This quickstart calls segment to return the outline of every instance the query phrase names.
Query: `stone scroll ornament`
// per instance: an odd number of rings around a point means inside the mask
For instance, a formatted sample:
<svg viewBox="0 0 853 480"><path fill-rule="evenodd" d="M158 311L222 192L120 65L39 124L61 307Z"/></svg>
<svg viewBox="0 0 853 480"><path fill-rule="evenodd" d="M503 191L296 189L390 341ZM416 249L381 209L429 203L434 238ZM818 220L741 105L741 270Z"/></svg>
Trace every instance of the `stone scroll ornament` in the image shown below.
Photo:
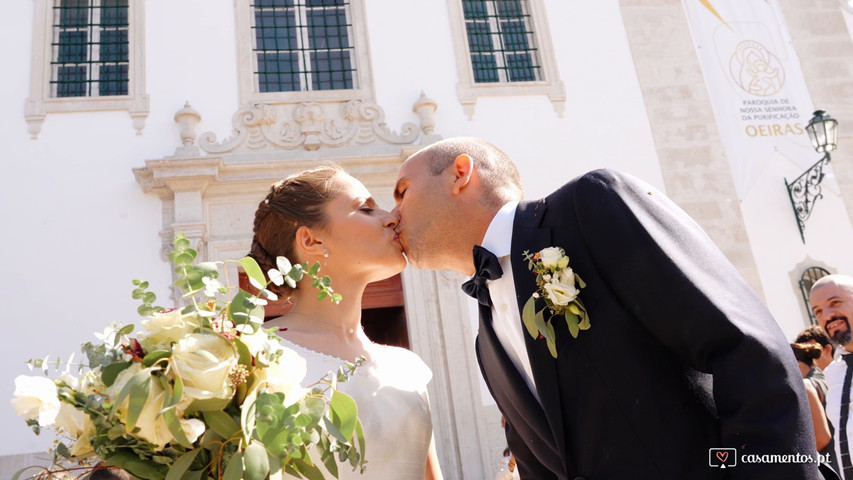
<svg viewBox="0 0 853 480"><path fill-rule="evenodd" d="M216 154L244 150L254 151L268 149L293 149L302 148L311 152L324 147L338 147L352 145L361 145L381 142L389 144L410 144L417 140L420 130L416 124L408 122L403 124L399 134L389 129L385 122L383 109L374 103L357 100L351 100L341 103L304 102L293 105L256 105L238 110L233 117L234 130L231 136L218 142L214 132L207 132L201 135L198 144L206 152Z"/></svg>

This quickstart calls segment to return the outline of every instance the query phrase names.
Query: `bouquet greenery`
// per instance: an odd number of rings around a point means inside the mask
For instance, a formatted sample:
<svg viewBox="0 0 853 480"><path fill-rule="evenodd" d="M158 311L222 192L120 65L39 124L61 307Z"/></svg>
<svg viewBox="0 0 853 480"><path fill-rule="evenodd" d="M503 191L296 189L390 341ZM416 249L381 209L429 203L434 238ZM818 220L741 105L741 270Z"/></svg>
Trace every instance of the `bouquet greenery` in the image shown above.
<svg viewBox="0 0 853 480"><path fill-rule="evenodd" d="M29 360L29 367L42 369L45 376L18 376L12 405L38 435L42 427L53 427L61 436L54 449L54 467L40 469L39 479L61 472L76 472L75 477L104 466L118 467L143 480L275 479L285 474L313 480L325 478L309 452L319 457L328 472L338 478L338 461L364 473L364 439L354 400L336 389L336 383L347 379L359 364L347 364L307 389L300 386L306 371L305 360L281 345L275 332L263 329L264 305L276 298L256 261L248 257L237 261L259 293L255 295L219 282L221 262L192 264L197 255L189 240L179 233L169 257L179 275L175 285L184 291L188 306L180 310L155 307L156 296L148 290L148 283L134 279L133 298L141 300L142 329L134 334L134 325L111 324L103 334L95 334L100 342L83 344L84 362ZM294 265L279 256L276 269L267 272L271 283L294 286L306 275L313 278L313 287L319 289L318 299L342 300L331 288L331 279L318 276L320 265ZM61 373L55 380L46 376L52 369ZM17 480L28 468L12 477Z"/></svg>

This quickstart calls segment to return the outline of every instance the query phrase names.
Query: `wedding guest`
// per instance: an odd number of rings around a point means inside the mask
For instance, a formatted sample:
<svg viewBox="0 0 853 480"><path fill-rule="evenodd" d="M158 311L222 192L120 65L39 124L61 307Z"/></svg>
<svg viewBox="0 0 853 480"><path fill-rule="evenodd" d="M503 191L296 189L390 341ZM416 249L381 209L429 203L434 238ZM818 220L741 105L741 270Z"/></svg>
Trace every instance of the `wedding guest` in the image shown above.
<svg viewBox="0 0 853 480"><path fill-rule="evenodd" d="M799 333L795 339L795 343L810 343L819 345L822 349L822 355L815 361L815 365L822 371L833 361L835 353L835 349L829 337L820 325L813 325L806 328Z"/></svg>
<svg viewBox="0 0 853 480"><path fill-rule="evenodd" d="M807 375L816 369L815 360L821 356L822 350L818 345L810 344L792 343L791 347L800 367L809 400L809 405L812 418L818 452L823 455L830 455L832 448L832 432L826 416L824 399L825 389L822 395L820 389L826 385L824 381L822 386Z"/></svg>
<svg viewBox="0 0 853 480"><path fill-rule="evenodd" d="M268 287L282 298L295 302L292 310L285 315L266 322L265 327L278 329L283 343L301 355L307 362L307 380L314 381L347 362L354 362L362 356L366 360L348 381L338 384L338 390L350 395L356 402L365 437L368 463L365 476L341 466L339 479L412 480L438 480L442 478L435 450L427 387L432 372L417 355L405 349L375 344L365 334L361 326L362 296L368 283L388 278L401 272L406 264L396 232L397 217L379 207L364 185L337 166L324 166L296 174L274 184L257 209L254 222L254 236L250 253L265 272L277 266L277 257L283 256L295 263L321 264L321 274L331 277L334 291L342 295L340 304L319 300L307 277L294 290L286 285Z"/></svg>
<svg viewBox="0 0 853 480"><path fill-rule="evenodd" d="M853 436L853 422L849 421L852 369L850 366L853 361L853 339L850 322L853 317L853 276L834 274L823 277L814 283L809 296L809 304L813 314L834 344L840 351L840 355L826 368L825 373L828 386L826 401L826 411L828 419L835 428L834 443L838 469L845 480L853 480L853 463L850 456L850 440Z"/></svg>
<svg viewBox="0 0 853 480"><path fill-rule="evenodd" d="M507 438L522 479L627 478L687 479L726 478L821 478L816 464L742 463L724 471L709 467L709 448L737 448L737 454L817 454L806 389L785 337L764 304L699 226L657 189L629 175L609 170L592 171L571 181L541 200L523 201L519 172L504 152L479 138L452 138L424 147L402 164L395 189L397 230L409 261L417 268L451 270L474 276L464 289L480 301L480 322L476 349L482 372L492 394L508 422ZM535 293L541 309L544 295L563 306L580 299L590 324L560 315L547 326L548 315L525 326L523 308ZM565 262L558 278L543 279L549 286L540 289L524 255L544 251L550 262ZM564 248L567 261L553 254Z"/></svg>

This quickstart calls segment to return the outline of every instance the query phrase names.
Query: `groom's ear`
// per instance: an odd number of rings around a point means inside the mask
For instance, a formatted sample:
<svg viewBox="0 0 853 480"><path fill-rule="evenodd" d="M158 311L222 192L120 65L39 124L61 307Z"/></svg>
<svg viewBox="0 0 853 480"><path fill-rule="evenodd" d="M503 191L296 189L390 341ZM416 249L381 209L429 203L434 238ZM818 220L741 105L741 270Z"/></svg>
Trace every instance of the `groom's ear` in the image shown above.
<svg viewBox="0 0 853 480"><path fill-rule="evenodd" d="M303 257L308 256L323 256L323 241L317 236L315 231L303 225L297 229L295 237L295 248Z"/></svg>
<svg viewBox="0 0 853 480"><path fill-rule="evenodd" d="M452 167L454 175L453 190L453 195L458 195L462 189L468 186L474 171L474 163L472 158L466 154L461 154L454 161Z"/></svg>

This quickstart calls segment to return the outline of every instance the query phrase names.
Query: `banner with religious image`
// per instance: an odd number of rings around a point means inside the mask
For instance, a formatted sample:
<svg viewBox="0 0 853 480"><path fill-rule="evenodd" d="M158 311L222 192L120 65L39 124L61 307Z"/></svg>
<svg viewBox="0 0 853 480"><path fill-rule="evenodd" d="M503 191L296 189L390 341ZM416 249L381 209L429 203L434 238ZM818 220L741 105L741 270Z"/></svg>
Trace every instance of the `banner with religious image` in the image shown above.
<svg viewBox="0 0 853 480"><path fill-rule="evenodd" d="M804 171L821 158L813 149L804 128L815 109L805 83L798 58L792 45L786 24L777 0L683 0L723 144L730 164L738 199L743 201L765 169L777 167L771 162L789 161Z"/></svg>

